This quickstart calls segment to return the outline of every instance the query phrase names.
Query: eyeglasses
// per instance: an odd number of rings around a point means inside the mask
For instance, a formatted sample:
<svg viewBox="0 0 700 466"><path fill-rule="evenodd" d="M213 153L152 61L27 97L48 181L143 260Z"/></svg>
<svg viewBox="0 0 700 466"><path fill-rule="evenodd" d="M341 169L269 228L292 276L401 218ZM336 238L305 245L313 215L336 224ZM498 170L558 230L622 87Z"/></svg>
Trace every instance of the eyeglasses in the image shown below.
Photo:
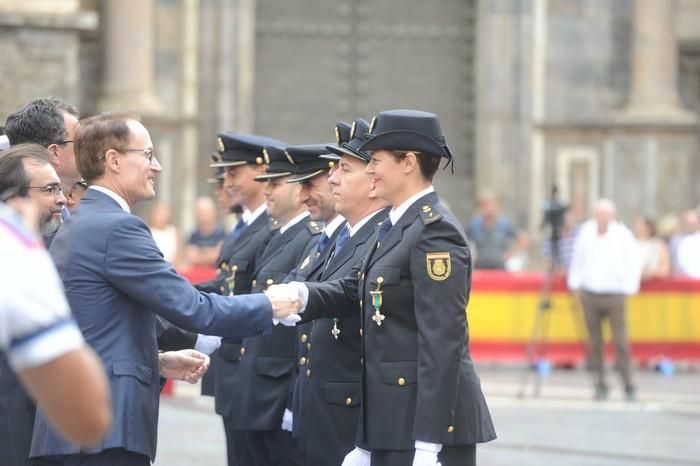
<svg viewBox="0 0 700 466"><path fill-rule="evenodd" d="M28 186L27 189L37 189L44 193L49 194L49 193L55 197L57 197L63 194L63 190L60 184L51 184L44 186Z"/></svg>
<svg viewBox="0 0 700 466"><path fill-rule="evenodd" d="M140 153L145 156L149 164L153 164L153 163L155 156L153 149L142 149L128 148L121 151L124 152L136 152Z"/></svg>

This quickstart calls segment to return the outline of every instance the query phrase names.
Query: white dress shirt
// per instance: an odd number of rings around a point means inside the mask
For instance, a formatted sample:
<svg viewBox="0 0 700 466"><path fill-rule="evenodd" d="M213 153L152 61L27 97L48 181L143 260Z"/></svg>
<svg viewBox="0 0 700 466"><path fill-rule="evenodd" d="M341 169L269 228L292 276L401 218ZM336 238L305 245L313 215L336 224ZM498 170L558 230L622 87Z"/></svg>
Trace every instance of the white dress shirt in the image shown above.
<svg viewBox="0 0 700 466"><path fill-rule="evenodd" d="M631 295L638 292L641 278L641 258L633 235L630 230L621 223L612 221L605 234L599 234L597 224L594 220L588 220L581 228L575 240L573 256L568 275L568 285L571 290L580 290L603 294L618 294Z"/></svg>
<svg viewBox="0 0 700 466"><path fill-rule="evenodd" d="M679 267L682 274L694 278L700 279L700 231L683 237L680 241L677 254Z"/></svg>

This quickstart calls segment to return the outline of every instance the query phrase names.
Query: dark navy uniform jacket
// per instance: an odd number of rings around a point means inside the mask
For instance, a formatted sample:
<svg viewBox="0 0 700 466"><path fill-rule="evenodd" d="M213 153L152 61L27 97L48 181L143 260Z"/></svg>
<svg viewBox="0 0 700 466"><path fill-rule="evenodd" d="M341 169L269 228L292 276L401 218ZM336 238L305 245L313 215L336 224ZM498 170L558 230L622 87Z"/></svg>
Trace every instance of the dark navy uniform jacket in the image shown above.
<svg viewBox="0 0 700 466"><path fill-rule="evenodd" d="M485 442L495 438L495 432L469 352L468 329L465 311L469 295L471 275L471 258L462 226L449 210L439 203L436 193L429 193L413 203L377 246L375 240L362 266L344 279L309 285L309 298L304 318L360 315L362 320L363 393L356 442L371 449L398 450L413 450L415 439L450 446ZM373 303L372 291L381 292L381 303L377 293Z"/></svg>
<svg viewBox="0 0 700 466"><path fill-rule="evenodd" d="M289 406L292 389L291 383L296 361L295 339L296 331L294 327L280 325L274 326L270 335L245 339L240 350L240 363L236 376L235 388L232 397L232 410L237 414L233 421L236 429L243 430L275 430L280 428L284 409ZM309 242L320 234L323 225L305 218L284 232L273 236L257 263L253 273L252 292L259 292L276 283L282 283L294 267L300 262Z"/></svg>
<svg viewBox="0 0 700 466"><path fill-rule="evenodd" d="M354 447L361 396L362 357L360 313L354 315L332 319L322 318L313 321L309 340L310 346L307 358L308 377L302 370L300 378L305 379L303 394L301 424L302 438L308 464L333 466L341 464L344 457ZM311 274L310 281L326 281L345 277L359 264L373 244L372 239L377 226L388 214L388 209L383 209L374 215L353 235L338 253L332 250L329 258Z"/></svg>
<svg viewBox="0 0 700 466"><path fill-rule="evenodd" d="M233 298L198 292L164 260L145 223L136 216L124 211L114 199L94 189L88 189L76 212L62 227L55 238L50 251L63 282L68 301L85 340L99 356L106 369L111 391L113 422L112 428L100 444L82 452L92 453L111 448L121 448L155 458L160 384L156 336L156 314L185 330L237 339L252 335L270 333L272 325L272 310L267 297L258 294ZM53 430L44 415L38 410L33 433L31 457L80 453L79 448L64 441Z"/></svg>

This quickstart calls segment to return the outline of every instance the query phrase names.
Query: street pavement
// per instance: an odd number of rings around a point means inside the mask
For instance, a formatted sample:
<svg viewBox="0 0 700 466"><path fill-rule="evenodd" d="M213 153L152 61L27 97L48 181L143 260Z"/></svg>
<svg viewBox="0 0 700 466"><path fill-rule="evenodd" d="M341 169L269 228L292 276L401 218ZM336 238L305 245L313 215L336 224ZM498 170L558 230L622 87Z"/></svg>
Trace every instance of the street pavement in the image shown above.
<svg viewBox="0 0 700 466"><path fill-rule="evenodd" d="M543 378L539 397L533 395L537 380L534 376L523 382L523 370L516 367L491 365L478 368L499 438L477 448L477 463L481 466L531 465L576 466L700 466L700 371L690 365L670 376L647 370L636 372L640 399L636 402L625 402L617 378L610 374L611 396L606 402L592 401L592 388L588 375L583 370L557 370ZM199 396L197 387L178 383L174 396L161 398L157 466L225 466L225 442L220 419L213 411L213 399Z"/></svg>

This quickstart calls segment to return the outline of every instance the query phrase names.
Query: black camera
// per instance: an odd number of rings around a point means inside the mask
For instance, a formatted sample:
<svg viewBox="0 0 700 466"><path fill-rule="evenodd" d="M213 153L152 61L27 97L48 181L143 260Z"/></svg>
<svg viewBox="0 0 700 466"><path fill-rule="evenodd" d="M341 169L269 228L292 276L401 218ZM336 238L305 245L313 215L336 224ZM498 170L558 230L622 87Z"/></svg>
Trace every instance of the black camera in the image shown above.
<svg viewBox="0 0 700 466"><path fill-rule="evenodd" d="M558 198L558 187L553 183L551 190L551 194L549 199L545 201L543 209L543 219L541 225L542 229L550 227L550 246L551 256L553 264L559 263L559 240L561 237L561 230L564 224L564 220L565 214L569 207L568 205L560 202Z"/></svg>

